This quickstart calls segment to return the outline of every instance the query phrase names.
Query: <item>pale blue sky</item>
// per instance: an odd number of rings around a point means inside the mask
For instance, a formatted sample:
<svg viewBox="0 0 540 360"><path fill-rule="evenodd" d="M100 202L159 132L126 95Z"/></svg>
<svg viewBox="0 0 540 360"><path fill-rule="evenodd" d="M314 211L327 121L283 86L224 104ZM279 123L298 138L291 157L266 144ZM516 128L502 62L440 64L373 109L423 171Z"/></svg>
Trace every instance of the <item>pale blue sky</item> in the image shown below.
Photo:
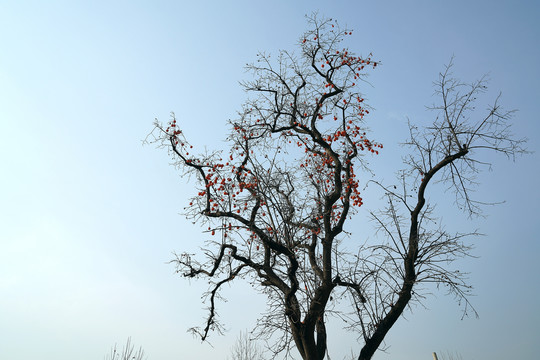
<svg viewBox="0 0 540 360"><path fill-rule="evenodd" d="M536 179L539 173L540 128L537 109L540 97L540 28L537 24L540 8L537 1L209 1L197 3L180 1L1 1L0 9L0 359L101 359L113 344L132 336L133 342L144 347L150 359L225 359L239 331L252 326L257 312L264 310L264 301L241 284L231 288L220 313L229 331L224 337L212 336L212 348L186 333L187 328L201 324L204 314L200 298L205 282L189 282L173 274L173 266L165 264L173 251L194 250L205 237L198 227L179 215L194 190L170 165L166 152L141 144L156 117L165 121L173 110L195 146L222 146L226 120L234 117L246 97L237 82L248 77L242 66L254 60L257 50L292 49L306 27L304 15L315 10L356 30L348 44L357 54L372 54L384 64L369 76L372 86L363 89L375 110L369 120L374 135L386 148L373 165L378 176L388 179L397 166L407 118L421 122L430 120L424 106L433 102L431 84L453 54L456 74L470 81L489 71L491 80L487 101L503 91L503 105L520 110L515 117L515 134L530 137L529 149L537 152L513 162L490 156L494 170L484 174L477 195L480 199L507 202L486 210L487 218L470 221L455 212L447 196L440 207L449 230L465 231L477 228L487 236L475 240L477 259L463 260L462 268L470 271L476 295L472 300L481 317L461 320L460 306L439 292L398 322L387 339L388 352L376 354L375 359L419 360L430 359L432 351L457 351L466 359L535 359L540 332L538 243L539 193ZM340 359L360 346L340 330L330 336L329 349L332 360ZM358 227L359 237L372 236L370 228ZM375 207L379 198L364 198L366 203Z"/></svg>

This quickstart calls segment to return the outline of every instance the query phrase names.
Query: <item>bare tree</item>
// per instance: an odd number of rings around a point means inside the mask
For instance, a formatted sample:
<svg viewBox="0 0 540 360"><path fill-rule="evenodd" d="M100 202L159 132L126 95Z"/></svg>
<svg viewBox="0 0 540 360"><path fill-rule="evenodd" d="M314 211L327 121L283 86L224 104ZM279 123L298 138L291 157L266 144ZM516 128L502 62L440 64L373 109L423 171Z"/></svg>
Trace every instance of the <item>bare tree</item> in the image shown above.
<svg viewBox="0 0 540 360"><path fill-rule="evenodd" d="M265 360L264 354L261 348L257 345L256 340L250 337L249 333L246 331L241 333L233 346L231 350L231 360Z"/></svg>
<svg viewBox="0 0 540 360"><path fill-rule="evenodd" d="M116 343L112 349L111 347L111 353L105 356L105 360L142 360L146 359L142 347L135 351L134 346L131 342L131 338L129 336L125 344L121 351L118 349Z"/></svg>
<svg viewBox="0 0 540 360"><path fill-rule="evenodd" d="M453 353L447 350L445 354L440 355L435 353L434 351L433 355L434 359L437 360L463 360L463 357L458 353L457 352Z"/></svg>
<svg viewBox="0 0 540 360"><path fill-rule="evenodd" d="M210 331L221 332L217 309L221 286L234 281L247 281L268 298L268 309L258 320L257 335L265 339L278 338L271 357L280 353L286 357L294 347L303 359L323 359L327 352L326 325L329 315L344 320L344 326L358 335L363 344L357 359L369 359L381 345L387 333L411 302L420 301L425 291L421 284L444 285L464 303L466 313L471 310L467 297L469 289L464 274L450 267L455 258L468 255L470 249L463 239L477 232L451 234L437 224L433 204L426 202L426 194L437 181L446 185L456 193L457 204L471 215L478 213L480 204L471 198L475 175L479 171L485 151L499 152L511 157L523 152L524 139L514 140L508 127L512 112L504 111L496 101L480 118L472 112L475 98L485 90L485 79L466 85L452 78L450 63L435 85L441 102L433 106L435 121L425 128L410 123L410 138L405 142L410 150L397 184L374 183L385 193L387 207L370 213L379 230L376 242L355 242L356 249L350 251L343 245L348 236L359 237L345 232L346 223L363 203L360 190L371 178L366 160L377 155L383 146L367 134L365 120L370 110L359 90L367 71L380 65L371 56L357 56L340 44L353 33L331 20L320 20L314 16L309 19L310 29L299 39L300 54L282 51L274 62L267 54L259 54L257 61L247 67L255 79L242 84L250 96L240 111L238 119L230 122L230 152L195 155L173 115L166 126L158 122L147 140L168 148L178 168L197 179L197 193L184 211L188 217L205 225L210 239L203 247L204 261L193 254L179 253L173 261L178 272L189 278L207 278L211 284L206 297L208 316L203 327L191 329L205 341Z"/></svg>

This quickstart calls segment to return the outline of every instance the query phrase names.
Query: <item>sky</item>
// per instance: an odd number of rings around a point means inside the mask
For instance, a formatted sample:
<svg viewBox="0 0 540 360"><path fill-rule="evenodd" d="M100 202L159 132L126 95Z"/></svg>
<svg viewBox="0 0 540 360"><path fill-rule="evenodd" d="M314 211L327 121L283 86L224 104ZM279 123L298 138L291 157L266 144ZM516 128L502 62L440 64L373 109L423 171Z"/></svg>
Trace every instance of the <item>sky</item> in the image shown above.
<svg viewBox="0 0 540 360"><path fill-rule="evenodd" d="M242 284L235 284L224 292L229 301L220 305L219 312L227 330L223 337L213 334L208 345L185 331L202 323L205 313L200 294L206 289L205 281L188 281L175 274L170 261L174 250L195 252L206 238L199 226L179 215L194 192L193 181L181 177L164 150L142 144L156 117L165 122L173 110L195 149L221 147L226 136L226 120L234 118L246 97L238 82L249 77L243 69L261 51L275 54L279 49L294 50L307 25L304 16L315 11L355 30L347 45L358 55L370 54L381 62L362 89L373 110L368 121L374 136L386 146L373 166L375 175L387 179L398 169L407 120L423 123L433 115L424 108L434 102L432 83L451 57L455 56L455 74L465 81L472 81L487 73L491 81L480 111L502 91L502 104L516 110L513 131L519 137L527 136L531 153L512 162L503 157L488 157L493 169L482 174L476 194L480 200L505 202L485 210L486 218L469 219L457 211L443 189L439 189L440 211L449 231L478 230L486 235L473 240L475 258L464 259L458 264L469 273L475 296L470 299L481 317L461 319L461 306L439 290L399 320L386 339L386 351L375 354L374 360L430 360L432 351L458 353L466 360L483 359L535 358L540 331L538 238L540 150L538 113L540 48L539 3L535 1L198 1L0 1L0 8L0 358L13 360L38 359L102 359L115 343L122 344L128 338L145 349L149 359L225 359L239 332L253 327L257 314L265 309L264 299ZM337 327L329 337L330 359L342 359L361 348L354 337ZM364 198L364 202L376 205L380 198ZM364 227L357 231L371 233Z"/></svg>

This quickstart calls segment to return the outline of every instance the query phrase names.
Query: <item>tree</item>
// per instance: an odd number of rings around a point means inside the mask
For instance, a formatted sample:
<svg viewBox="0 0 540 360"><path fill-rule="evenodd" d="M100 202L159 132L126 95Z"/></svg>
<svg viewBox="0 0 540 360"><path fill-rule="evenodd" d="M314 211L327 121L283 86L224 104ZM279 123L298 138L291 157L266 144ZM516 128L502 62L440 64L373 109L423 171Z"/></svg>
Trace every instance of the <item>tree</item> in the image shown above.
<svg viewBox="0 0 540 360"><path fill-rule="evenodd" d="M252 338L251 339L247 331L240 333L238 338L231 350L232 360L265 360L263 352L260 347L259 348Z"/></svg>
<svg viewBox="0 0 540 360"><path fill-rule="evenodd" d="M435 121L425 128L410 123L410 136L405 144L410 149L398 178L399 186L371 180L366 160L377 155L384 146L367 134L365 121L370 111L359 88L369 70L375 69L381 62L372 59L372 55L358 56L339 45L353 32L330 20L321 20L314 16L308 19L311 28L299 40L300 55L282 50L274 63L268 55L259 54L257 61L247 67L255 79L242 84L251 97L246 101L236 120L230 121L230 151L195 155L173 115L166 126L157 122L148 140L167 148L179 169L197 179L197 193L184 211L187 216L206 227L213 239L203 246L204 260L199 260L194 254L180 253L173 260L178 272L189 278L207 278L211 284L207 294L208 314L204 327L191 329L205 341L211 331L222 332L216 313L221 286L234 281L247 281L268 298L268 310L258 320L258 335L267 339L278 336L273 356L283 352L287 356L294 347L303 359L323 359L327 351L327 322L329 315L345 320L348 329L357 333L363 344L357 359L370 359L394 324L409 305L422 299L425 284L445 285L465 306L465 313L474 312L467 299L469 288L464 274L450 267L454 260L470 253L464 238L477 232L451 234L436 224L433 205L426 200L426 192L438 189L436 181L455 191L458 207L472 215L479 214L481 204L471 197L475 175L485 163L481 157L488 151L502 153L511 158L524 151L524 139L514 139L509 129L512 112L503 110L497 100L480 118L472 112L475 97L486 90L486 78L467 85L453 78L449 63L435 85L441 102L433 106ZM374 184L385 194L387 205L380 211L371 211L371 217L378 226L377 241L364 242L351 251L344 245L348 237L358 237L346 232L346 224L363 204L360 188L367 183ZM338 299L348 301L347 306L336 304Z"/></svg>
<svg viewBox="0 0 540 360"><path fill-rule="evenodd" d="M134 345L130 343L132 338L128 337L126 344L122 349L122 351L117 350L117 345L115 344L111 350L110 354L105 357L105 360L142 360L146 359L144 356L144 351L141 346L136 352L134 349Z"/></svg>
<svg viewBox="0 0 540 360"><path fill-rule="evenodd" d="M446 353L447 354L439 355L434 352L433 355L434 360L463 360L462 356L458 353L457 352L453 353L447 350Z"/></svg>

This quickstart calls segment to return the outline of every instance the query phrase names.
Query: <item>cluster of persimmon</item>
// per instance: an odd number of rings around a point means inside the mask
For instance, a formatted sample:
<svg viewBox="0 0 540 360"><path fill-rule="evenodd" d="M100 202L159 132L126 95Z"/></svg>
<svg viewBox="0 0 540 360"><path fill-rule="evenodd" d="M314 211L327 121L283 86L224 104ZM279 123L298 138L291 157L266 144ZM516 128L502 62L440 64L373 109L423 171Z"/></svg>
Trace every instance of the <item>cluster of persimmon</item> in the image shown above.
<svg viewBox="0 0 540 360"><path fill-rule="evenodd" d="M177 128L176 119L173 119L169 124L165 131L168 136L172 137L177 145L179 144L179 141L177 136L181 134L182 132L181 130Z"/></svg>
<svg viewBox="0 0 540 360"><path fill-rule="evenodd" d="M246 189L257 189L257 178L251 174L251 170L247 170L243 167L236 167L228 162L230 170L229 174L219 170L224 167L223 164L216 164L208 168L205 179L205 183L206 190L199 193L200 196L207 196L208 201L207 210L211 212L219 211L231 211L239 214L243 211L247 210L249 206L248 202L242 200L238 196Z"/></svg>
<svg viewBox="0 0 540 360"><path fill-rule="evenodd" d="M260 135L258 132L253 132L253 130L249 130L244 127L237 125L235 125L234 128L235 131L241 134L241 138L244 140L247 140L251 138L256 137ZM255 120L258 122L261 120L259 119Z"/></svg>
<svg viewBox="0 0 540 360"><path fill-rule="evenodd" d="M341 51L337 50L333 54L328 51L326 53L323 57L318 60L321 62L320 68L324 69L326 64L330 69L338 68L344 66L353 67L358 71L354 75L354 80L358 79L360 76L359 70L360 71L364 70L365 66L371 66L374 68L379 64L371 59L372 54L365 58L355 56L351 56L345 48Z"/></svg>
<svg viewBox="0 0 540 360"><path fill-rule="evenodd" d="M235 156L242 158L247 155L237 146L233 148L237 155L230 154L226 162L221 159L217 163L195 161L204 172L204 178L205 188L197 193L201 201L197 201L199 207L201 206L210 212L224 211L240 214L251 209L253 196L241 196L244 190L252 191L251 195L258 190L258 179L246 166L234 164ZM305 156L300 166L308 172L314 186L321 190L323 194L328 194L335 190L334 165L334 160L325 153L316 151L308 136L294 142L299 147L304 147ZM351 119L332 134L324 136L324 140L331 145L341 140L341 148L345 149L346 144L354 144L359 149L379 153L373 148L382 148L382 145L374 143L367 138L365 132L360 132L360 128ZM344 197L348 196L351 206L358 207L362 205L362 198L359 191L359 185L350 159L353 151L349 149L343 156L343 162L349 170L348 176L342 172L343 190L340 203L333 206L331 214L331 221L337 224L342 213ZM166 131L176 145L178 142L178 137L182 132L176 129L176 120L172 120ZM258 133L250 130L244 126L236 125L235 130L245 140L258 135ZM306 236L310 234L319 234L322 230L318 228L304 229ZM278 230L266 225L266 230L269 234L280 235ZM263 223L266 212L261 210L257 215ZM290 139L294 133L290 130L281 134ZM249 246L257 236L253 232L247 242ZM184 154L190 155L184 148L184 143L181 143ZM262 126L260 119L257 119L257 126ZM226 229L222 232L222 236L227 237ZM258 242L255 247L258 251L260 247ZM212 236L216 233L216 229L212 229ZM295 125L302 125L296 121ZM190 206L195 205L192 200ZM192 160L186 159L186 163ZM263 202L261 206L267 205ZM356 138L360 140L352 140Z"/></svg>
<svg viewBox="0 0 540 360"><path fill-rule="evenodd" d="M377 155L379 154L377 148L383 149L383 144L373 142L368 139L366 135L358 125L354 124L354 120L349 120L344 123L347 124L338 129L332 134L329 134L324 137L325 141L330 144L334 143L340 140L342 145L349 141L358 149L362 151L366 150ZM334 116L334 120L338 120L337 116ZM349 156L352 150L349 150L348 154ZM367 109L364 113L369 113Z"/></svg>
<svg viewBox="0 0 540 360"><path fill-rule="evenodd" d="M308 176L312 181L314 186L320 190L322 194L326 195L332 193L335 189L335 169L333 165L333 159L327 155L322 156L311 156L307 157L300 167L306 169ZM348 197L350 204L354 207L359 207L363 205L362 198L359 189L359 183L354 172L354 165L348 160L345 161L348 171L348 175L345 170L341 173L342 191L340 198L341 203L333 205L331 214L331 221L335 223L340 219L341 213L340 209L342 208L346 197Z"/></svg>
<svg viewBox="0 0 540 360"><path fill-rule="evenodd" d="M221 157L218 162L206 161L202 161L199 159L188 158L189 154L185 140L178 138L182 135L180 130L177 130L176 120L174 118L164 131L176 150L187 165L199 170L203 175L204 189L198 192L198 196L189 203L190 206L194 206L199 210L202 208L209 212L215 212L219 211L240 214L250 208L250 196L246 196L242 197L242 193L246 190L256 191L258 186L257 179L247 167L243 165L235 166L233 153L228 158L229 161L224 161ZM227 238L232 229L230 222L228 227L220 228L223 237ZM217 228L208 227L208 231L215 236ZM246 155L241 152L237 154L241 158ZM262 207L266 205L265 201L261 201L260 206ZM245 129L238 128L238 132L245 132ZM239 151L238 146L232 150ZM259 244L255 247L259 251ZM249 136L255 135L250 132ZM236 230L241 229L236 226ZM265 216L264 212L260 215Z"/></svg>
<svg viewBox="0 0 540 360"><path fill-rule="evenodd" d="M360 73L367 66L374 68L381 62L373 61L371 52L366 58L352 55L347 49L338 50L334 48L335 44L343 40L344 36L352 35L352 31L345 30L333 35L329 35L334 32L334 24L331 30L324 35L320 36L320 33L312 33L307 35L301 42L305 52L314 55L319 54L316 61L320 70L317 70L321 76L325 70L326 72L323 77L327 78L334 75L334 71L344 67L349 69L347 76L351 75L354 80L360 78ZM318 29L324 33L325 23ZM325 84L325 87L334 87L334 84ZM356 86L354 82L348 85Z"/></svg>
<svg viewBox="0 0 540 360"><path fill-rule="evenodd" d="M377 155L384 145L369 140L359 124L369 112L361 95L349 92L366 67L376 67L379 63L372 60L372 54L365 58L354 56L346 49L336 50L333 43L314 34L302 41L304 47L317 50L308 53L313 54L314 75L321 78L308 83L311 88L300 95L284 94L280 101L285 98L290 107L285 112L292 115L276 126L276 119L281 116L275 112L284 104L276 100L267 107L254 105L256 116L251 108L246 107L241 121L234 124L232 138L234 144L226 160L217 157L207 160L189 157L189 147L173 118L164 131L169 138L173 147L187 166L194 170L203 186L190 203L194 212L221 217L235 217L247 215L248 219L256 209L256 227L280 239L283 225L269 218L280 212L273 207L280 204L265 204L272 197L265 185L263 176L273 176L268 169L268 174L258 173L261 163L255 168L250 168L257 155L265 155L268 150L265 146L276 146L273 150L279 149L277 144L257 140L277 133L288 144L300 151L299 158L294 159L302 170L303 177L298 177L297 181L305 181L297 188L300 192L316 194L320 202L313 207L319 207L323 202L320 197L333 193L341 181L341 197L332 207L330 217L333 224L340 220L346 203L357 208L363 204L353 164L360 151L367 151ZM237 227L236 230L244 229L250 232L246 242L250 249L253 243L258 251L261 243L255 232L247 227ZM310 226L298 230L304 233L306 242L313 234L321 234L321 226ZM229 222L228 226L207 229L214 235L220 230L224 238L234 230ZM338 156L341 163L339 175L333 158L324 148L329 146L333 154ZM323 131L312 128L313 121L322 124ZM323 218L323 214L313 214L315 223ZM299 99L311 99L312 105ZM302 242L302 234L298 237L295 241ZM352 35L346 31L340 35Z"/></svg>

